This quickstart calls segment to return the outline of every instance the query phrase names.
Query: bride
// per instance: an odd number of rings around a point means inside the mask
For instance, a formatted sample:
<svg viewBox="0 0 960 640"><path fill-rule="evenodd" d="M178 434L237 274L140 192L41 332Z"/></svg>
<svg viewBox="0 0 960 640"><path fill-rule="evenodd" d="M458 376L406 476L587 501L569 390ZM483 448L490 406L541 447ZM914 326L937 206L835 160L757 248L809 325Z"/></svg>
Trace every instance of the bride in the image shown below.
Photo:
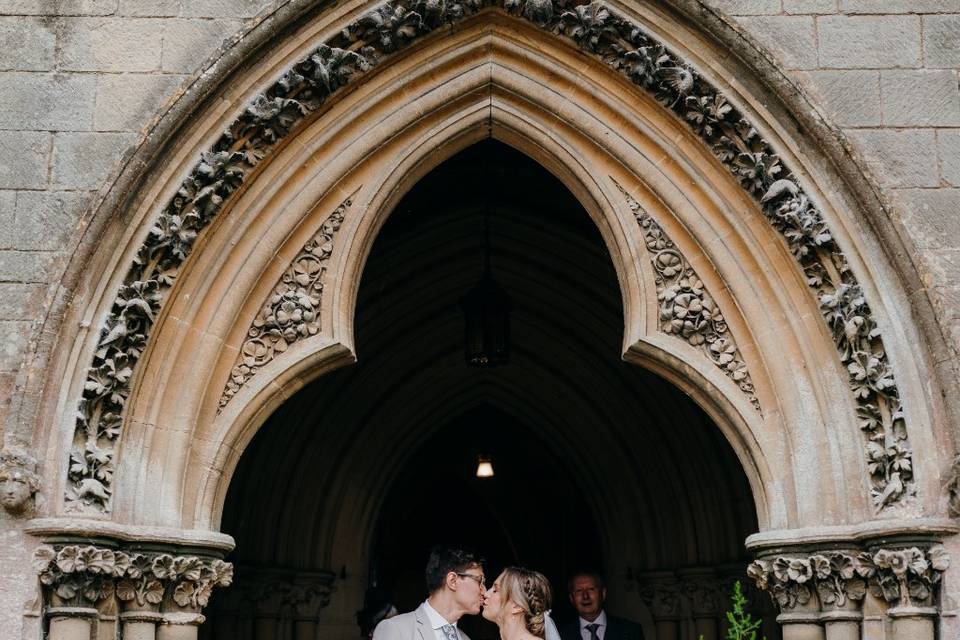
<svg viewBox="0 0 960 640"><path fill-rule="evenodd" d="M559 635L549 613L551 602L551 590L549 582L541 573L518 567L509 567L504 570L485 593L482 615L499 626L501 640L559 640Z"/></svg>

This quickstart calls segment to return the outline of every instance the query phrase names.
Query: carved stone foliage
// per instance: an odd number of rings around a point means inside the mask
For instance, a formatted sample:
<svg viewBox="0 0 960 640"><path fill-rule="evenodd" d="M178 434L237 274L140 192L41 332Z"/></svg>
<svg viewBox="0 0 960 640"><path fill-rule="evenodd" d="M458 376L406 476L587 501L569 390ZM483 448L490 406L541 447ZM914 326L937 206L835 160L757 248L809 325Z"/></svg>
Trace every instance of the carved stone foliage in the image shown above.
<svg viewBox="0 0 960 640"><path fill-rule="evenodd" d="M127 552L93 546L68 545L58 548L43 546L35 550L34 561L40 581L46 587L52 606L94 607L103 601L114 597L122 602L130 602L142 607L170 601L183 609L198 610L206 606L214 588L230 586L233 576L233 565L222 560L160 553Z"/></svg>
<svg viewBox="0 0 960 640"><path fill-rule="evenodd" d="M676 618L680 616L682 607L681 590L681 583L674 579L654 581L641 587L640 594L650 610L655 620Z"/></svg>
<svg viewBox="0 0 960 640"><path fill-rule="evenodd" d="M661 330L684 340L699 349L739 387L758 411L760 407L747 366L742 359L734 339L718 306L686 259L662 228L623 187L614 181L630 208L643 233L655 275Z"/></svg>
<svg viewBox="0 0 960 640"><path fill-rule="evenodd" d="M305 615L318 615L321 609L329 605L331 596L335 589L336 574L328 571L304 573L289 571L279 572L271 569L259 570L253 567L241 567L236 580L232 587L225 592L223 600L219 600L215 608L235 615L240 608L252 612L271 613L286 612L293 616Z"/></svg>
<svg viewBox="0 0 960 640"><path fill-rule="evenodd" d="M220 411L256 372L295 342L316 334L320 328L320 308L323 289L322 279L326 269L325 264L333 251L333 241L352 202L348 197L326 219L320 229L302 249L287 268L253 321L220 399Z"/></svg>
<svg viewBox="0 0 960 640"><path fill-rule="evenodd" d="M4 449L0 454L0 503L6 511L12 515L22 515L28 511L41 485L40 477L37 472L38 464L32 456L23 452Z"/></svg>
<svg viewBox="0 0 960 640"><path fill-rule="evenodd" d="M757 199L770 222L782 234L818 300L848 375L865 436L874 501L879 510L913 494L911 454L898 392L877 325L864 293L821 213L771 147L737 108L688 64L645 31L598 0L586 3L575 0L411 0L381 3L298 62L240 112L217 142L200 157L190 174L158 216L121 285L102 327L78 408L66 499L69 510L109 511L114 457L133 374L167 294L198 237L248 175L293 128L348 82L423 35L484 9L497 7L567 40L599 59L648 92L690 125L748 192ZM721 350L713 355L729 364L731 353Z"/></svg>
<svg viewBox="0 0 960 640"><path fill-rule="evenodd" d="M934 545L925 551L915 547L900 549L883 549L858 553L840 552L813 555L781 556L770 559L757 559L748 568L747 573L761 590L768 590L782 610L787 611L812 603L815 592L823 609L843 608L851 601L862 601L868 588L874 596L884 598L887 602L904 606L933 604L937 586L949 564L949 558L942 545Z"/></svg>
<svg viewBox="0 0 960 640"><path fill-rule="evenodd" d="M721 610L721 600L725 600L719 582L713 578L688 578L681 581L682 589L690 604L692 613L696 616L707 616L712 617L718 615Z"/></svg>

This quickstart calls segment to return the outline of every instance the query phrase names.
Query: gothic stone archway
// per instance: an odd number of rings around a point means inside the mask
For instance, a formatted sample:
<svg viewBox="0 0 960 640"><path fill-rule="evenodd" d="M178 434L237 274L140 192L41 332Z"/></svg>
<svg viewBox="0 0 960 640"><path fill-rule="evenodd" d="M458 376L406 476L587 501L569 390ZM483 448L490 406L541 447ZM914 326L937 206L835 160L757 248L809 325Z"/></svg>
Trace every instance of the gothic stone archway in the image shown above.
<svg viewBox="0 0 960 640"><path fill-rule="evenodd" d="M923 550L954 527L940 517L943 456L952 449L936 391L926 387L928 358L912 348L910 314L898 305L906 293L875 281L888 273L882 252L844 213L848 200L789 127L729 79L715 45L666 13L641 7L526 5L497 7L451 4L438 12L399 5L332 7L251 65L227 95L237 108L213 105L198 118L165 169L152 175L130 225L84 312L101 329L72 337L66 387L51 424L50 457L67 460L52 510L61 520L35 522L37 535L61 530L70 517L106 518L114 524L71 524L117 538L125 526L153 525L169 543L208 539L180 532L216 530L229 477L246 443L273 408L305 382L353 359L352 313L361 266L386 215L408 186L447 156L490 135L538 159L575 194L596 224L613 259L625 304L624 357L657 372L688 392L711 415L738 455L752 488L762 534L749 542L761 555L788 543L814 541L824 550L860 548L917 529L926 532L913 580L932 586L943 566L936 551ZM784 608L802 608L783 620L815 629L832 621L804 580L762 563L755 568L761 585L773 581ZM270 299L288 293L313 316L277 350ZM883 593L903 626L927 620L901 588ZM862 572L892 580L886 567L863 566ZM930 606L936 589L912 597ZM839 574L823 569L824 586ZM676 280L678 264L689 277ZM212 536L215 549L229 544Z"/></svg>

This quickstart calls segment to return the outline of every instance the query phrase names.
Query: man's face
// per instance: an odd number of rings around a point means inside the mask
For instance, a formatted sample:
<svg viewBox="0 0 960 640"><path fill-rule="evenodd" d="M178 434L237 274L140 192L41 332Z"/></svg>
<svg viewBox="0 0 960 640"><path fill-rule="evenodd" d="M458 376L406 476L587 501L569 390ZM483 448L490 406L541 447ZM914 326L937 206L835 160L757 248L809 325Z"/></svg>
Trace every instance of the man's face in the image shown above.
<svg viewBox="0 0 960 640"><path fill-rule="evenodd" d="M594 577L586 575L574 576L571 587L570 600L580 617L590 621L594 620L599 614L602 609L606 596L606 589L601 589Z"/></svg>
<svg viewBox="0 0 960 640"><path fill-rule="evenodd" d="M484 583L485 579L483 568L478 565L472 565L459 573L453 572L456 586L455 597L458 604L467 614L477 615L482 607L485 590Z"/></svg>

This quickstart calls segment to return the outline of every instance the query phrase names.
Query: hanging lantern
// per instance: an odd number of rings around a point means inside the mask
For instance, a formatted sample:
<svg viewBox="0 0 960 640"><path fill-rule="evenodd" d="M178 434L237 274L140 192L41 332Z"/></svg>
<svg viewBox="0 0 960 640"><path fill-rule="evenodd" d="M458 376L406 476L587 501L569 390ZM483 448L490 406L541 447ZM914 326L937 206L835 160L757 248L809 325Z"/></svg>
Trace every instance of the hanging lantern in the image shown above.
<svg viewBox="0 0 960 640"><path fill-rule="evenodd" d="M469 366L488 367L507 364L509 356L509 316L512 306L510 298L497 284L490 273L489 269L485 268L482 278L461 300L461 305L465 318L465 352L466 362Z"/></svg>
<svg viewBox="0 0 960 640"><path fill-rule="evenodd" d="M489 456L479 455L476 472L476 478L489 478L494 477L494 472L492 464L492 460Z"/></svg>

